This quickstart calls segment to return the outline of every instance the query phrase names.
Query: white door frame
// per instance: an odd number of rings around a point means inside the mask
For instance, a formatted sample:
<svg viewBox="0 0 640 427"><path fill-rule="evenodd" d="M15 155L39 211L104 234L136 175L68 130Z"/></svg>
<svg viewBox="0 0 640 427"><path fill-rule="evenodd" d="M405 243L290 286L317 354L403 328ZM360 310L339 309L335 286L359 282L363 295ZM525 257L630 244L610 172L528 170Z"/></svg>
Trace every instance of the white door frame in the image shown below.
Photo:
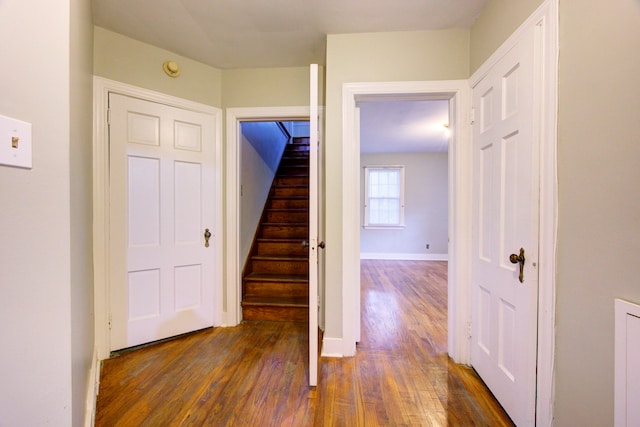
<svg viewBox="0 0 640 427"><path fill-rule="evenodd" d="M470 253L471 217L469 213L471 206L471 154L469 117L470 105L470 89L466 80L442 81L344 83L342 92L343 124L343 204L344 208L342 293L343 297L343 356L355 355L355 343L360 335L360 249L359 245L360 215L360 167L355 165L360 165L360 144L357 126L356 101L363 98L384 95L400 99L404 96L411 98L449 100L451 135L449 149L449 229L448 331L448 352L456 362L468 364L470 360L470 344L468 336L468 328L470 316L470 294L468 290L470 277Z"/></svg>
<svg viewBox="0 0 640 427"><path fill-rule="evenodd" d="M534 133L540 140L540 162L539 261L538 308L538 325L536 425L541 426L549 426L553 424L554 365L555 350L555 285L557 222L557 133L558 37L558 0L545 0L543 4L513 33L469 79L470 87L474 87L504 55L516 45L524 33L533 27L537 27L541 39L537 40L534 66L538 68L541 81L535 83L541 88L540 114L534 126Z"/></svg>
<svg viewBox="0 0 640 427"><path fill-rule="evenodd" d="M240 149L240 123L244 121L270 121L309 120L310 106L277 107L232 108L226 109L226 217L225 221L226 261L226 278L223 293L223 324L227 326L236 326L242 319L241 300L242 287L240 249L240 224L239 220L240 204L240 164L241 160Z"/></svg>
<svg viewBox="0 0 640 427"><path fill-rule="evenodd" d="M222 226L223 187L222 182L222 111L218 108L179 98L100 77L94 75L94 87L93 166L93 244L94 278L95 342L97 358L101 360L108 358L110 349L110 305L110 279L109 238L110 232L109 203L109 133L107 117L109 93L115 93L161 104L211 115L215 121L215 145L216 214L213 243L217 257L215 263L215 310L214 325L220 325L222 317L222 269L223 265Z"/></svg>

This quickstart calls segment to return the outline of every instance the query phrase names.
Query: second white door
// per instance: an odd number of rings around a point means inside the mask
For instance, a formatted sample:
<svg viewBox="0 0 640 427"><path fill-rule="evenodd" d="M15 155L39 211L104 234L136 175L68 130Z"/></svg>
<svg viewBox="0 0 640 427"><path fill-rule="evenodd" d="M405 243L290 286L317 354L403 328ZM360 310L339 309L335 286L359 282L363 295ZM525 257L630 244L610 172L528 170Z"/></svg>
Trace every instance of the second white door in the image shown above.
<svg viewBox="0 0 640 427"><path fill-rule="evenodd" d="M538 119L536 111L535 29L530 29L521 39L488 73L473 89L473 105L476 117L473 126L474 181L473 198L474 225L473 230L472 317L472 364L517 426L529 426L535 424L537 339L539 188L539 143L535 125Z"/></svg>
<svg viewBox="0 0 640 427"><path fill-rule="evenodd" d="M219 231L215 229L215 120L212 115L186 110L116 94L109 94L110 123L110 259L111 263L110 292L111 350L121 349L213 326L214 319L215 259L221 255L214 252Z"/></svg>

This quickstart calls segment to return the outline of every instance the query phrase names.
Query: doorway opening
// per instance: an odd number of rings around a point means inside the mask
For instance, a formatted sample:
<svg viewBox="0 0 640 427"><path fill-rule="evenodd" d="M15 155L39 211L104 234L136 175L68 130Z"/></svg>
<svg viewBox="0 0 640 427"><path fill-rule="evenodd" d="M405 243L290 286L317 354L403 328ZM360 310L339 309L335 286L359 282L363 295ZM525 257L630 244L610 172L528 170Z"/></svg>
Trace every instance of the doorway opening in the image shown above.
<svg viewBox="0 0 640 427"><path fill-rule="evenodd" d="M223 299L224 303L223 312L224 324L230 326L238 325L242 319L242 279L241 275L249 245L243 241L253 238L254 228L246 225L246 221L241 218L243 210L247 207L247 199L243 196L245 189L242 185L244 168L243 163L242 123L252 123L309 122L309 107L264 107L262 108L236 108L228 109L226 113L227 121L227 155L226 164L227 192L226 223L227 227L226 250L227 255L226 266L226 285L224 289ZM243 239L243 235L250 235L247 239ZM252 146L255 155L256 150Z"/></svg>
<svg viewBox="0 0 640 427"><path fill-rule="evenodd" d="M370 323L371 305L381 298L387 301L386 308L392 311L403 310L404 303L418 298L424 307L429 307L429 322L417 326L419 335L431 335L429 340L439 352L446 353L447 338L446 329L447 272L449 223L449 188L448 183L450 126L450 108L448 99L424 99L419 94L413 98L384 96L367 96L363 101L356 97L356 110L360 150L360 183L359 187L360 213L360 265L362 273L363 334L372 340L371 334L386 334L382 329L366 330ZM364 284L373 270L388 278L388 282L374 291ZM385 327L384 323L374 322L379 327Z"/></svg>
<svg viewBox="0 0 640 427"><path fill-rule="evenodd" d="M309 305L309 249L302 244L309 238L309 121L241 121L240 126L239 142L240 146L240 256L242 272L242 320L307 321Z"/></svg>
<svg viewBox="0 0 640 427"><path fill-rule="evenodd" d="M469 125L463 114L469 111L469 90L467 81L436 81L432 82L403 82L347 83L343 86L343 185L344 199L353 201L345 206L344 222L349 225L343 235L343 259L344 331L344 355L355 354L355 344L360 338L360 277L361 185L360 136L361 126L358 105L370 101L394 100L399 101L442 101L448 103L449 144L447 162L448 188L447 217L448 291L447 323L448 335L447 351L457 363L469 363L469 343L466 331L469 318L469 294L467 290L469 270L469 243L465 237L470 234L469 207L470 184L469 167L470 160L466 148L469 143ZM423 242L425 250L427 242Z"/></svg>

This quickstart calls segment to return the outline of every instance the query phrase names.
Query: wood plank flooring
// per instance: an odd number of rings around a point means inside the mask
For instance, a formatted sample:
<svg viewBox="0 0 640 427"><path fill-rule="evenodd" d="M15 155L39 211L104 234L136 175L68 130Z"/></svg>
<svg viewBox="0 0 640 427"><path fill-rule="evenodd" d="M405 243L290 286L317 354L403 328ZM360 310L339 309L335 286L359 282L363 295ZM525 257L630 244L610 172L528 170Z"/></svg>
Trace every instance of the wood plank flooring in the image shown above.
<svg viewBox="0 0 640 427"><path fill-rule="evenodd" d="M509 426L513 425L472 369L454 364L446 354L447 332L446 262L414 261L362 261L362 338L355 358L321 358L318 388L308 388L307 324L288 322L247 322L233 328L210 329L120 355L103 362L100 390L97 403L96 426L471 426Z"/></svg>

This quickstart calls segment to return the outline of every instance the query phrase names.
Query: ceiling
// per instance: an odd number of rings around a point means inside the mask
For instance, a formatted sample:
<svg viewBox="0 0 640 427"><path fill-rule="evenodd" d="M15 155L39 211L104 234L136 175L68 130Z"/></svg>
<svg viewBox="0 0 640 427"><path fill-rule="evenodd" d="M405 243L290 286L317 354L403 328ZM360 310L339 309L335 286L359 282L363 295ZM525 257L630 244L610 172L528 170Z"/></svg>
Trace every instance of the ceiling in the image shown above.
<svg viewBox="0 0 640 427"><path fill-rule="evenodd" d="M326 35L369 32L408 31L470 27L488 0L215 0L93 0L94 24L138 40L221 69L306 66L311 63L325 64ZM448 123L448 101L380 99L360 102L361 112L361 147L363 152L371 153L398 152L447 152L448 141L443 124Z"/></svg>
<svg viewBox="0 0 640 427"><path fill-rule="evenodd" d="M93 0L94 23L99 26L221 69L306 66L311 63L325 64L326 34L427 30L447 28L468 28L479 14L487 0L245 0Z"/></svg>
<svg viewBox="0 0 640 427"><path fill-rule="evenodd" d="M417 153L421 152L438 153L447 152L449 138L446 132L449 121L449 101L445 100L376 100L359 102L360 112L360 139L361 153Z"/></svg>

